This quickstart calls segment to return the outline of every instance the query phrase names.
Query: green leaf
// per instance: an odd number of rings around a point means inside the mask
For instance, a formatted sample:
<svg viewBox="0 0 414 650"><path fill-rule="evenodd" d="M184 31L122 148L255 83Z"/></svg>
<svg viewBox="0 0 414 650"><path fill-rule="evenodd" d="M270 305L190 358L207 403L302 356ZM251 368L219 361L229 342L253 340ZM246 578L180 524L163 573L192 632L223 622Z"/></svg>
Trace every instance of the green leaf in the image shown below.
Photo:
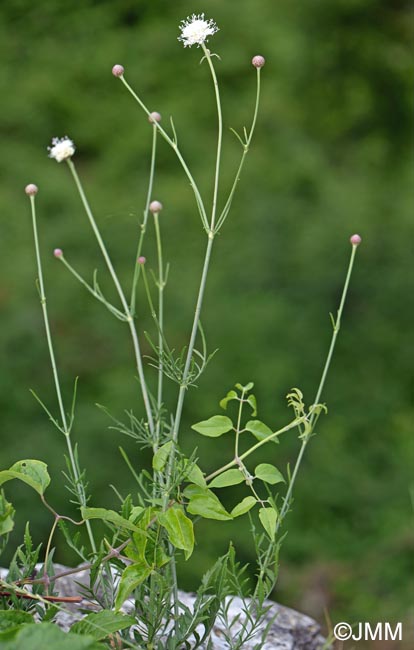
<svg viewBox="0 0 414 650"><path fill-rule="evenodd" d="M152 466L154 470L159 471L163 470L169 457L171 450L173 446L173 441L169 441L157 450L157 451L154 455L152 462Z"/></svg>
<svg viewBox="0 0 414 650"><path fill-rule="evenodd" d="M221 400L219 404L222 409L226 410L227 408L228 402L233 400L238 399L237 391L231 390L227 393L226 397Z"/></svg>
<svg viewBox="0 0 414 650"><path fill-rule="evenodd" d="M194 545L194 538L193 523L184 513L180 507L172 507L164 513L160 513L158 517L158 521L167 531L170 542L177 548L184 550L186 553L186 560L190 557L193 551Z"/></svg>
<svg viewBox="0 0 414 650"><path fill-rule="evenodd" d="M266 532L269 536L272 541L274 541L275 537L277 517L277 512L273 508L267 507L269 508L260 508L259 513L259 518Z"/></svg>
<svg viewBox="0 0 414 650"><path fill-rule="evenodd" d="M11 503L7 501L2 491L0 491L0 536L6 535L12 531L14 527L14 521L13 519L15 511Z"/></svg>
<svg viewBox="0 0 414 650"><path fill-rule="evenodd" d="M103 639L109 635L136 624L135 618L120 613L113 612L109 610L102 610L104 611L90 613L82 620L76 622L70 629L69 634L75 633L81 635L88 635L92 637L97 641Z"/></svg>
<svg viewBox="0 0 414 650"><path fill-rule="evenodd" d="M256 503L256 499L252 496L247 496L238 504L232 509L231 514L234 518L242 515L248 512Z"/></svg>
<svg viewBox="0 0 414 650"><path fill-rule="evenodd" d="M251 420L245 425L245 429L250 432L255 436L257 440L261 441L266 439L273 434L273 431L265 424L259 420ZM279 444L279 440L277 436L275 436L269 441Z"/></svg>
<svg viewBox="0 0 414 650"><path fill-rule="evenodd" d="M190 499L187 509L190 514L199 515L207 519L224 520L231 520L232 516L227 512L215 494L207 489L204 490L195 486L188 486L184 491L184 496Z"/></svg>
<svg viewBox="0 0 414 650"><path fill-rule="evenodd" d="M212 417L205 421L202 421L192 426L191 428L203 435L210 437L218 437L229 431L233 429L233 424L230 418L226 416L217 415Z"/></svg>
<svg viewBox="0 0 414 650"><path fill-rule="evenodd" d="M41 461L28 459L26 460L18 461L7 470L0 471L0 486L11 479L18 479L26 483L42 496L50 482L50 477L47 471L47 465Z"/></svg>
<svg viewBox="0 0 414 650"><path fill-rule="evenodd" d="M256 398L254 395L250 395L249 397L248 395L247 402L248 402L252 409L252 415L255 416L257 415L257 403Z"/></svg>
<svg viewBox="0 0 414 650"><path fill-rule="evenodd" d="M239 383L238 383L234 386L240 390L246 392L250 391L254 386L254 382L250 382L244 386Z"/></svg>
<svg viewBox="0 0 414 650"><path fill-rule="evenodd" d="M98 643L90 637L81 636L76 634L67 634L54 624L50 623L42 623L34 625L23 626L13 639L8 641L3 641L1 645L1 650L43 650L47 649L54 650L102 650L102 645Z"/></svg>
<svg viewBox="0 0 414 650"><path fill-rule="evenodd" d="M230 469L215 477L211 482L208 487L211 488L220 488L235 485L241 483L245 480L242 472L238 469Z"/></svg>
<svg viewBox="0 0 414 650"><path fill-rule="evenodd" d="M146 578L152 573L152 569L146 565L142 564L134 564L129 566L123 571L119 585L115 603L115 609L118 611L124 602L139 585L146 580Z"/></svg>
<svg viewBox="0 0 414 650"><path fill-rule="evenodd" d="M104 508L82 507L81 512L82 518L87 520L92 519L99 519L106 522L113 524L118 527L126 529L132 531L137 531L140 529L130 521L124 518L113 510L108 510Z"/></svg>
<svg viewBox="0 0 414 650"><path fill-rule="evenodd" d="M206 481L204 475L202 471L197 464L193 464L189 470L186 475L186 480L191 482L200 487L205 488L206 486Z"/></svg>
<svg viewBox="0 0 414 650"><path fill-rule="evenodd" d="M21 626L34 623L34 620L32 615L26 612L18 610L5 610L7 611L0 610L0 647L3 647L2 642L9 639L14 638L17 633L21 628Z"/></svg>
<svg viewBox="0 0 414 650"><path fill-rule="evenodd" d="M263 463L258 465L255 469L255 476L265 482L273 485L280 482L285 482L284 478L278 469L274 465Z"/></svg>

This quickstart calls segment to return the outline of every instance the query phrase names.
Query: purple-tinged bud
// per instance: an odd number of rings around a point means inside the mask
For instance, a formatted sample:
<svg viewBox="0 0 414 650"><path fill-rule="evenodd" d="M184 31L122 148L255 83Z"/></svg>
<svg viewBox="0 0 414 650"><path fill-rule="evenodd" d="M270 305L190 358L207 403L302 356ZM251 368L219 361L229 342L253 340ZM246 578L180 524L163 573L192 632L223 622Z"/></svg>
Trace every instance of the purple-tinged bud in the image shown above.
<svg viewBox="0 0 414 650"><path fill-rule="evenodd" d="M162 118L160 113L155 111L153 113L152 111L148 117L148 118L151 123L158 122L158 123L162 121L161 120Z"/></svg>
<svg viewBox="0 0 414 650"><path fill-rule="evenodd" d="M163 207L162 203L156 200L155 200L151 202L149 206L149 210L154 214L158 214L163 208Z"/></svg>
<svg viewBox="0 0 414 650"><path fill-rule="evenodd" d="M60 248L56 248L53 253L55 257L56 258L58 259L63 257L63 252Z"/></svg>
<svg viewBox="0 0 414 650"><path fill-rule="evenodd" d="M253 57L252 61L252 65L256 68L262 68L265 64L265 58L261 55L257 55Z"/></svg>
<svg viewBox="0 0 414 650"><path fill-rule="evenodd" d="M116 77L122 77L124 73L124 68L123 66L119 64L115 64L112 69L112 74Z"/></svg>
<svg viewBox="0 0 414 650"><path fill-rule="evenodd" d="M137 262L138 260L138 264L143 265L146 263L146 258L143 256L139 256Z"/></svg>
<svg viewBox="0 0 414 650"><path fill-rule="evenodd" d="M350 237L350 242L353 246L357 246L361 243L362 239L359 234L355 234Z"/></svg>
<svg viewBox="0 0 414 650"><path fill-rule="evenodd" d="M32 184L28 184L25 188L25 193L29 196L35 196L37 193L38 192L38 188L35 184L31 183Z"/></svg>

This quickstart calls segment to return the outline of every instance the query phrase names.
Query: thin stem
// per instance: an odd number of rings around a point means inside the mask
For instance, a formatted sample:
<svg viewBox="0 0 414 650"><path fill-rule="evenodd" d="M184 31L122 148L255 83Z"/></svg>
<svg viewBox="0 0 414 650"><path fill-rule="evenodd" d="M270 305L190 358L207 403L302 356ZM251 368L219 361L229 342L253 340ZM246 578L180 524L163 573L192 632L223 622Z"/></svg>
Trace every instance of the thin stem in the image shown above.
<svg viewBox="0 0 414 650"><path fill-rule="evenodd" d="M161 425L161 414L163 390L163 355L164 339L163 335L164 313L164 293L165 283L163 263L163 255L158 213L154 213L154 221L156 236L158 264L158 321L159 327L158 338L159 360L158 375L157 398L157 414L156 435L154 451L158 449Z"/></svg>
<svg viewBox="0 0 414 650"><path fill-rule="evenodd" d="M175 152L189 180L194 193L204 228L208 231L208 222L206 212L202 198L197 185L178 147L177 142L170 137L160 124L156 121L155 126L163 138L172 148ZM119 78L135 100L148 116L150 116L150 112L140 98L134 91L124 78L124 75Z"/></svg>
<svg viewBox="0 0 414 650"><path fill-rule="evenodd" d="M68 451L70 464L75 482L78 499L81 506L86 506L86 497L84 487L81 480L71 440L69 428L63 401L59 377L54 350L49 321L44 284L36 217L35 200L35 196L30 196L33 229L35 249L37 266L39 291L47 342L58 404ZM96 553L96 547L90 523L86 522L87 531L93 553Z"/></svg>
<svg viewBox="0 0 414 650"><path fill-rule="evenodd" d="M137 333L133 319L123 291L98 228L81 183L74 164L69 157L67 162L73 177L86 213L113 281L120 299L130 330L132 338L136 363L141 389L143 399L148 421L149 428L152 433L154 432L154 425L149 396L145 378L140 347Z"/></svg>
<svg viewBox="0 0 414 650"><path fill-rule="evenodd" d="M239 459L238 449L239 447L239 439L240 431L241 419L243 407L243 402L245 391L243 388L241 397L239 401L239 405L237 423L236 427L235 448L235 459Z"/></svg>
<svg viewBox="0 0 414 650"><path fill-rule="evenodd" d="M130 311L133 316L135 313L136 289L139 277L141 265L137 263L138 258L140 257L149 214L149 203L150 205L152 195L154 178L156 153L157 137L157 128L156 123L153 123L152 149L151 154L150 173L143 221L141 225L141 231L134 263L134 272L131 295L130 306Z"/></svg>

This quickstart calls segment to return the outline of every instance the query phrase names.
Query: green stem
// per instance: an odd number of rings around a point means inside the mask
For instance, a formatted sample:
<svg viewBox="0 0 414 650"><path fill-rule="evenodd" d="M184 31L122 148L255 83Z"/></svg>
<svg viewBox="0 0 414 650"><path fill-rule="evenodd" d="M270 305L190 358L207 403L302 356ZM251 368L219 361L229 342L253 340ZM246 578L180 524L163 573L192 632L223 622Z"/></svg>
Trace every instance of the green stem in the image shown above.
<svg viewBox="0 0 414 650"><path fill-rule="evenodd" d="M243 407L243 402L245 391L243 388L241 397L239 400L239 405L237 423L236 427L235 448L235 459L239 459L238 448L239 450L239 439L240 431L241 419Z"/></svg>
<svg viewBox="0 0 414 650"><path fill-rule="evenodd" d="M87 501L83 484L82 484L72 445L68 423L64 406L57 367L53 344L50 328L44 284L39 242L38 237L35 202L35 196L30 196L33 231L37 265L40 300L42 309L47 342L59 409L62 422L62 426L66 441L70 463L75 483L80 506L86 506ZM86 522L87 531L93 553L96 553L96 547L90 523Z"/></svg>
<svg viewBox="0 0 414 650"><path fill-rule="evenodd" d="M73 177L91 226L96 238L120 299L130 330L132 339L139 380L149 427L151 432L154 433L154 425L149 396L145 378L140 347L136 328L124 294L101 235L94 218L75 167L70 157L67 162Z"/></svg>
<svg viewBox="0 0 414 650"><path fill-rule="evenodd" d="M158 337L159 359L157 397L157 413L156 436L154 451L158 450L161 426L161 413L163 390L163 353L164 339L163 335L164 313L164 293L165 283L163 263L163 255L158 213L154 213L154 221L156 236L158 264L158 322L159 328Z"/></svg>
<svg viewBox="0 0 414 650"><path fill-rule="evenodd" d="M203 201L196 183L178 147L177 142L172 139L158 122L154 124L163 138L172 148L175 152L189 180L196 199L197 204L204 228L208 231L208 221ZM150 112L137 94L132 89L123 76L119 78L135 100L147 115L150 116Z"/></svg>
<svg viewBox="0 0 414 650"><path fill-rule="evenodd" d="M137 261L141 254L149 213L149 205L151 201L154 178L156 153L157 135L157 128L155 123L153 123L153 131L152 146L149 181L144 213L143 221L141 225L141 231L134 263L134 272L130 304L130 311L133 316L135 313L136 291L141 265L137 263Z"/></svg>

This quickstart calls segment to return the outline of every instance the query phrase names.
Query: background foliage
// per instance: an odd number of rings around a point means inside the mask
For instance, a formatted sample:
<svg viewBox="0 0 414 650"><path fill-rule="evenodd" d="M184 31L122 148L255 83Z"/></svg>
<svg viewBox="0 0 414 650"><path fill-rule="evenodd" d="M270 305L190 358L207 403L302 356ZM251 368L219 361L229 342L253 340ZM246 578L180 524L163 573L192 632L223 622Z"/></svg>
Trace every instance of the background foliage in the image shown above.
<svg viewBox="0 0 414 650"><path fill-rule="evenodd" d="M47 159L45 147L53 136L69 135L79 147L75 158L118 269L127 283L132 272L138 221L145 201L151 130L146 120L110 72L113 63L123 63L127 78L152 109L174 117L182 148L204 192L210 192L216 128L214 102L207 67L199 65L200 51L183 49L176 40L179 21L192 12L206 11L221 27L210 47L222 56L217 65L223 95L227 153L223 168L223 188L231 182L239 146L227 127L240 128L251 119L255 73L249 61L256 52L264 55L263 98L257 131L230 218L216 246L203 319L210 346L220 350L186 404L183 438L187 449L199 444L200 464L207 469L218 465L224 448L199 439L189 425L216 412L217 402L236 381L255 380L261 420L277 424L286 417L284 394L297 384L312 401L331 332L328 312L336 307L349 253L348 236L356 230L363 238L339 343L325 399L330 409L308 451L289 519L276 598L323 620L325 608L333 620L407 620L412 615L414 555L413 513L409 495L414 461L413 423L412 269L413 237L408 92L410 5L404 0L280 0L197 1L89 0L74 4L49 0L4 0L0 10L2 137L0 210L2 216L0 297L2 368L0 376L2 468L25 456L45 459L54 478L54 505L61 510L67 497L62 478L64 444L42 414L27 389L32 386L49 405L55 402L37 294L28 204L22 188L30 181L39 184L38 208L48 296L59 361L68 392L75 376L81 377L76 435L96 505L115 506L117 501L110 484L126 495L133 485L117 449L121 444L140 467L146 461L128 440L108 430L108 419L93 405L98 401L119 416L125 408L140 411L128 337L123 337L123 325L113 319L79 287L50 254L55 246L62 247L70 262L87 275L97 266L105 287L105 272L66 168ZM172 264L167 301L170 340L179 350L186 342L205 242L187 182L166 145L160 144L155 196L164 202L162 217L167 258ZM232 536L242 560L253 560L246 525L210 522L202 529L195 563L181 568L183 586L191 588ZM19 514L19 527L8 551L20 541L23 524L29 517L38 542L46 536L51 518L24 487L13 486L13 500ZM282 470L298 448L294 435L280 446L276 463ZM62 543L55 556L64 563L73 560ZM142 310L141 331L152 326L146 310ZM150 244L144 250L150 266L155 254ZM171 384L171 405L177 391Z"/></svg>

